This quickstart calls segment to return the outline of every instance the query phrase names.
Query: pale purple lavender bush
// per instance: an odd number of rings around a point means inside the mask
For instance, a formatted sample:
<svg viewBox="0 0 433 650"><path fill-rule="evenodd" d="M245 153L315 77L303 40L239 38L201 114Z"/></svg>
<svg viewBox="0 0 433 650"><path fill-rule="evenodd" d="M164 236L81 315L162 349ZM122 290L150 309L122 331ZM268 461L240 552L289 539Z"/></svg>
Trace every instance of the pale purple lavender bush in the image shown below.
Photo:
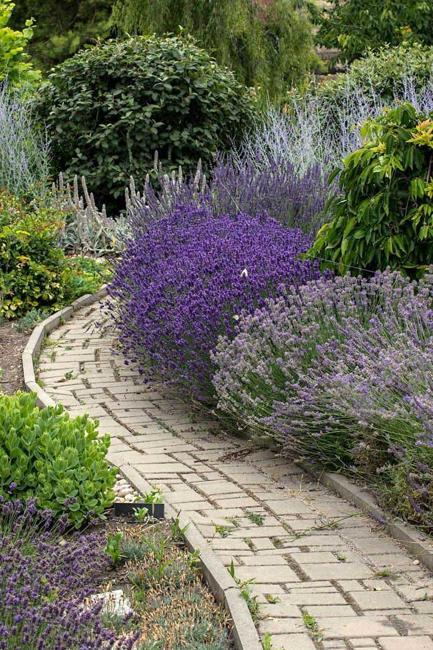
<svg viewBox="0 0 433 650"><path fill-rule="evenodd" d="M306 459L323 467L354 473L376 483L384 499L396 513L431 530L433 524L433 268L422 281L412 282L397 273L377 273L370 279L349 276L313 281L303 286L287 290L284 296L272 300L253 314L241 316L235 339L220 339L212 358L218 369L213 380L219 401L218 408L259 437L267 437L278 443L287 456Z"/></svg>
<svg viewBox="0 0 433 650"><path fill-rule="evenodd" d="M120 650L131 650L138 635L131 634L120 637L114 630L106 628L101 621L101 602L94 605L86 605L86 599L97 590L101 572L107 571L110 562L104 552L104 535L97 533L76 534L64 538L64 522L55 522L51 511L38 511L34 500L30 499L24 503L18 500L5 502L0 497L0 650L111 650L114 646Z"/></svg>
<svg viewBox="0 0 433 650"><path fill-rule="evenodd" d="M209 352L216 344L219 335L233 336L239 315L245 310L249 312L263 304L266 298L278 294L282 286L300 284L319 276L318 264L300 261L300 255L308 249L310 238L299 230L289 230L270 217L244 215L215 217L209 209L193 206L177 208L168 217L151 222L146 232L130 243L117 269L109 290L112 311L121 344L127 357L137 363L144 375L156 373L165 380L176 383L187 393L202 401L211 402L213 398L211 378L213 373Z"/></svg>

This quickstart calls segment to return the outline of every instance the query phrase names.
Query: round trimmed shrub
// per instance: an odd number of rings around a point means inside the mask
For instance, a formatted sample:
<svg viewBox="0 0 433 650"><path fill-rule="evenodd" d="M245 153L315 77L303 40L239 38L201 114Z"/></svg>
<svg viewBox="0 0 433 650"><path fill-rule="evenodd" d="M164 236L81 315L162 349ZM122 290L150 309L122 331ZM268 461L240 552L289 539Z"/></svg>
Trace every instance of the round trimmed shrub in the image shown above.
<svg viewBox="0 0 433 650"><path fill-rule="evenodd" d="M49 509L56 515L65 515L70 523L78 528L89 518L100 516L113 502L116 470L109 467L106 457L110 442L109 436L98 438L97 425L86 416L71 418L61 406L39 409L36 405L36 396L32 394L18 393L13 396L0 395L0 496L7 500L35 498L38 508Z"/></svg>
<svg viewBox="0 0 433 650"><path fill-rule="evenodd" d="M157 373L163 380L175 383L194 398L212 403L214 393L211 382L214 367L210 359L210 350L215 346L220 335L234 335L239 314L261 305L267 297L277 294L283 285L300 284L319 275L317 264L300 260L300 255L308 248L309 238L299 230L290 230L268 217L251 217L246 215L214 217L209 208L194 207L179 208L167 217L150 223L148 231L130 244L117 268L109 293L114 300L111 308L123 349L129 359L135 362L144 374Z"/></svg>
<svg viewBox="0 0 433 650"><path fill-rule="evenodd" d="M173 37L159 38L152 36L131 38L124 41L112 41L80 52L54 69L47 82L41 89L38 104L39 115L45 120L52 143L53 160L58 171L65 171L68 176L84 175L98 200L106 202L110 207L118 207L131 175L141 181L152 168L156 149L165 168L181 166L187 171L195 167L200 158L205 165L212 161L217 150L224 150L237 141L254 118L254 102L248 91L236 81L232 73L221 67L203 50L197 47L192 40Z"/></svg>
<svg viewBox="0 0 433 650"><path fill-rule="evenodd" d="M361 131L364 138L364 145L345 159L339 175L340 184L343 195L333 197L328 206L331 220L323 225L308 256L320 258L325 266L336 268L342 273L352 270L359 272L391 269L399 269L411 275L420 275L433 261L433 112L420 115L410 103L404 103L396 108L386 111L376 119L368 120Z"/></svg>

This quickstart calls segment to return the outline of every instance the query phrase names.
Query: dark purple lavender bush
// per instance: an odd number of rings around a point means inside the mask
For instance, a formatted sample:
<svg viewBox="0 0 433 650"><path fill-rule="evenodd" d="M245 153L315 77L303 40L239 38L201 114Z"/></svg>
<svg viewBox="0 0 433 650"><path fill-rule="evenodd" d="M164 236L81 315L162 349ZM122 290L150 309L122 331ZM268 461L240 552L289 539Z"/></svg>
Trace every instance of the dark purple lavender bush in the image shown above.
<svg viewBox="0 0 433 650"><path fill-rule="evenodd" d="M85 601L97 588L101 573L108 569L108 559L104 552L104 536L99 534L75 534L66 538L62 537L62 521L54 524L53 515L50 511L38 511L34 500L4 502L0 497L0 650L108 650L115 647L121 650L130 650L136 637L132 635L119 637L114 631L105 627L101 621L101 604L87 605Z"/></svg>
<svg viewBox="0 0 433 650"><path fill-rule="evenodd" d="M314 163L300 173L293 163L286 160L253 158L238 156L218 157L209 179L203 173L199 164L195 175L184 178L182 173L167 175L159 168L157 183L153 185L148 178L141 197L136 195L129 213L129 220L134 232L142 234L150 221L167 216L177 207L185 205L194 205L198 208L205 207L216 216L244 213L254 216L268 215L288 227L297 227L308 233L315 232L321 224L322 213L329 190L328 174L320 163Z"/></svg>
<svg viewBox="0 0 433 650"><path fill-rule="evenodd" d="M233 336L241 311L249 312L264 303L265 299L278 293L283 285L298 285L319 276L317 264L300 261L299 256L308 248L309 238L299 230L290 230L268 217L253 217L245 215L214 217L208 208L180 207L167 217L151 223L147 232L130 243L117 269L109 291L112 301L111 307L121 343L127 358L137 363L144 375L150 369L164 380L172 381L199 400L212 402L213 392L211 378L214 370L208 353L216 344L219 335Z"/></svg>
<svg viewBox="0 0 433 650"><path fill-rule="evenodd" d="M258 436L266 436L279 443L287 456L305 458L323 467L355 473L378 485L383 499L400 515L433 531L433 267L422 281L411 282L396 272L378 272L370 279L347 276L310 282L296 290L288 289L284 296L270 302L252 315L241 316L235 339L221 339L212 358L218 369L213 380L219 399L219 408Z"/></svg>

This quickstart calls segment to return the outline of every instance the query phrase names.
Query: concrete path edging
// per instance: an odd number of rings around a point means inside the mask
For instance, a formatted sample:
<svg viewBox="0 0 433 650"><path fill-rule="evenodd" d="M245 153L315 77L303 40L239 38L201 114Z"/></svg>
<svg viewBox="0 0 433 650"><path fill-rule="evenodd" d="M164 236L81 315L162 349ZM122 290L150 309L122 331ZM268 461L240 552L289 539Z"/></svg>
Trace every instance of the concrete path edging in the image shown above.
<svg viewBox="0 0 433 650"><path fill-rule="evenodd" d="M230 616L233 624L233 634L236 650L262 650L260 639L246 602L242 597L239 587L187 514L165 500L165 510L168 518L177 519L182 530L188 549L199 553L202 571L206 581L216 600L223 604ZM70 319L77 310L101 299L108 293L105 286L96 293L84 295L69 306L57 312L42 322L34 329L22 354L25 387L30 391L36 393L38 405L42 408L57 405L37 382L34 364L40 352L45 337L59 325ZM153 487L129 464L117 464L115 455L108 453L107 460L117 468L139 493L144 494Z"/></svg>

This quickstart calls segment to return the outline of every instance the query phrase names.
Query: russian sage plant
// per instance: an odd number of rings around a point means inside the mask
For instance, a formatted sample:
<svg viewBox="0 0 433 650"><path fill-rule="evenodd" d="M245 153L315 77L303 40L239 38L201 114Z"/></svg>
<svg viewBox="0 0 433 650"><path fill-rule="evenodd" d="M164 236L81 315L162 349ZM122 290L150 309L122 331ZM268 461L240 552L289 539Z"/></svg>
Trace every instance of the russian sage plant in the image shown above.
<svg viewBox="0 0 433 650"><path fill-rule="evenodd" d="M208 353L216 344L219 335L233 336L240 313L262 305L266 297L278 294L282 285L300 284L319 275L317 263L302 262L299 258L308 246L309 238L299 230L289 230L269 217L253 217L245 215L215 217L207 208L180 207L169 216L150 223L147 231L129 244L109 288L112 299L111 307L121 344L127 357L137 363L144 375L149 367L167 381L172 381L196 398L208 402L214 398L211 379L214 370Z"/></svg>
<svg viewBox="0 0 433 650"><path fill-rule="evenodd" d="M241 316L235 339L221 339L211 357L218 368L213 381L219 399L218 407L256 435L276 441L288 457L306 459L320 466L357 474L377 484L383 497L395 512L428 528L433 528L433 267L423 280L415 283L395 272L379 272L369 279L348 276L314 281L295 289L290 289L252 314Z"/></svg>
<svg viewBox="0 0 433 650"><path fill-rule="evenodd" d="M10 90L6 82L0 85L0 189L9 191L17 196L45 196L48 190L48 182L50 171L50 150L49 143L44 133L37 126L33 117L31 104L22 92Z"/></svg>

